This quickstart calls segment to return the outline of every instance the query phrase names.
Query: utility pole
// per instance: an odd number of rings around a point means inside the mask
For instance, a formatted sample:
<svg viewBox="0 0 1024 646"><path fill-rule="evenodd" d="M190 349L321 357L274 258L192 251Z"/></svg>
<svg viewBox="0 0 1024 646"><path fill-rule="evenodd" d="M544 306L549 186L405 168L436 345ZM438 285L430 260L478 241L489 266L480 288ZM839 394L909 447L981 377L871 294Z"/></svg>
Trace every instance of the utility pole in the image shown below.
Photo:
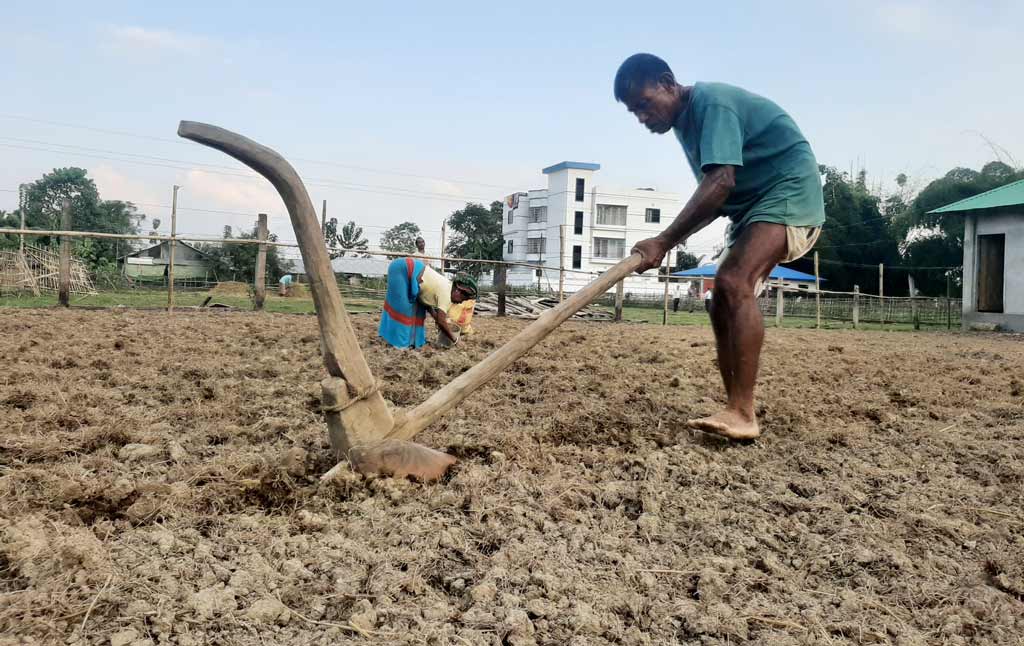
<svg viewBox="0 0 1024 646"><path fill-rule="evenodd" d="M24 184L19 184L19 203L20 223L20 227L23 231L25 228L25 211L27 206L26 189ZM19 235L20 239L19 250L22 255L24 254L25 240L25 234L23 233Z"/></svg>
<svg viewBox="0 0 1024 646"><path fill-rule="evenodd" d="M173 311L174 305L174 265L176 246L176 221L177 197L180 186L174 184L173 188L171 218L171 238L169 246L168 281L168 312Z"/></svg>
<svg viewBox="0 0 1024 646"><path fill-rule="evenodd" d="M327 201L328 200L324 199L322 204L321 225L321 231L323 236L326 237L326 228L327 206Z"/></svg>
<svg viewBox="0 0 1024 646"><path fill-rule="evenodd" d="M559 258L559 279L558 298L560 304L563 300L564 296L565 268L564 264L565 256L565 226L563 223L559 228L560 237Z"/></svg>

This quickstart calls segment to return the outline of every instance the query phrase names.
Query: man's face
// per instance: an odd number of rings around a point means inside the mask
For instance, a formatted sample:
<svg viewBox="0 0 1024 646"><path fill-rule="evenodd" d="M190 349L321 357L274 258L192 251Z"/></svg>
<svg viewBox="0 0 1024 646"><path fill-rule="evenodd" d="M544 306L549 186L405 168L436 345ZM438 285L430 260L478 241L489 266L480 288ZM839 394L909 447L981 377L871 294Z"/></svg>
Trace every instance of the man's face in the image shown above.
<svg viewBox="0 0 1024 646"><path fill-rule="evenodd" d="M646 85L641 90L634 93L625 103L628 110L637 117L640 123L653 133L664 134L672 129L680 108L680 100L674 84L670 85L664 82L659 82Z"/></svg>

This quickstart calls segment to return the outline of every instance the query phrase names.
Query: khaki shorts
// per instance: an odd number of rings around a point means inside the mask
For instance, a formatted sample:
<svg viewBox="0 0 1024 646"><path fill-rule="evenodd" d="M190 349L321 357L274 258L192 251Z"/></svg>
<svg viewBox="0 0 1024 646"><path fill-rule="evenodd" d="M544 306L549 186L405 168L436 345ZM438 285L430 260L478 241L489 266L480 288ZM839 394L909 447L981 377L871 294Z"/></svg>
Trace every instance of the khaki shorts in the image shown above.
<svg viewBox="0 0 1024 646"><path fill-rule="evenodd" d="M787 245L787 254L780 262L785 263L793 262L807 254L816 243L821 233L822 227L799 227L786 225ZM730 252L731 247L727 243L723 250L716 259L716 263L720 267ZM754 292L758 296L763 292L767 276L757 281ZM728 243L728 230L726 239Z"/></svg>

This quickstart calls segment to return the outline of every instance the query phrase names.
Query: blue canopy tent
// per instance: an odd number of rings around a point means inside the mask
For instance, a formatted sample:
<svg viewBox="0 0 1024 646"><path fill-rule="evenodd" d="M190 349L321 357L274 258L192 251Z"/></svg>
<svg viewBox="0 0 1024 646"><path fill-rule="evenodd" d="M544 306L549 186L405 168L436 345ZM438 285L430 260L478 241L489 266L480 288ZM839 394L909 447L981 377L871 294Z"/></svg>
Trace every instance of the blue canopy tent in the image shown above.
<svg viewBox="0 0 1024 646"><path fill-rule="evenodd" d="M776 266L770 273L770 279L775 280L781 279L788 282L799 282L813 283L815 280L815 276L784 267L780 266ZM714 279L717 269L717 264L710 264L704 266L672 273L671 276L682 277L705 278Z"/></svg>

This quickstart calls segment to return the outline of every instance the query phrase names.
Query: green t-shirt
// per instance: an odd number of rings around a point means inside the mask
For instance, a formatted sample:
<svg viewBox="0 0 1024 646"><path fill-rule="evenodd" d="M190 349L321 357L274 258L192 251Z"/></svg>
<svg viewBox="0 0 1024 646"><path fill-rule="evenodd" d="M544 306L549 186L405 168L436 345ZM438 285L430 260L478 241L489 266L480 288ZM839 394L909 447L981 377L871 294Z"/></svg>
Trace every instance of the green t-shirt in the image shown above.
<svg viewBox="0 0 1024 646"><path fill-rule="evenodd" d="M735 165L735 186L720 211L732 220L728 236L730 246L745 226L753 222L769 222L795 226L821 226L825 219L821 181L817 162L810 146L791 117L772 101L737 87L719 83L695 83L688 104L675 122L674 131L699 182L707 168L716 165Z"/></svg>

